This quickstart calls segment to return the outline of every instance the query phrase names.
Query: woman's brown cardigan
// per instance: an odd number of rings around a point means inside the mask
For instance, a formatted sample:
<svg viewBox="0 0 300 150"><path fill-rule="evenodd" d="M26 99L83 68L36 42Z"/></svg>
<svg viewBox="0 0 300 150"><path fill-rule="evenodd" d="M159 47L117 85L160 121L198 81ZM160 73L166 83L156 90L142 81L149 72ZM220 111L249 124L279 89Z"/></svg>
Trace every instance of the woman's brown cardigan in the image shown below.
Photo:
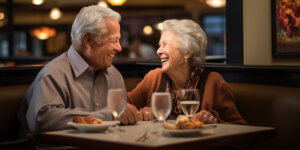
<svg viewBox="0 0 300 150"><path fill-rule="evenodd" d="M248 124L240 115L234 103L234 97L231 91L230 85L225 81L219 73L215 72L211 72L208 77L206 82L205 87L203 98L202 106L201 110L206 110L210 112L217 118L219 123ZM139 109L147 106L151 108L151 97L152 93L158 91L162 78L163 74L160 67L154 70L151 70L137 86L137 87L127 94L128 102L135 106ZM170 116L171 119L177 116Z"/></svg>

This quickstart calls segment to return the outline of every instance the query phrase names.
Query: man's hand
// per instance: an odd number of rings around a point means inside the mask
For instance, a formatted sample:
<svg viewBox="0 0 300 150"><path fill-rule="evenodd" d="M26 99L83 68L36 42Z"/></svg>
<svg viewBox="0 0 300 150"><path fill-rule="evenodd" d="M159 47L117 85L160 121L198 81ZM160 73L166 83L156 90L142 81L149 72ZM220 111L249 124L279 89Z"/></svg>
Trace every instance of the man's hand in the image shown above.
<svg viewBox="0 0 300 150"><path fill-rule="evenodd" d="M139 113L135 106L134 106L130 104L128 102L125 110L120 117L120 123L123 124L127 125L128 124L134 124L138 122L139 118Z"/></svg>
<svg viewBox="0 0 300 150"><path fill-rule="evenodd" d="M151 107L145 107L141 108L139 112L141 113L142 119L142 120L146 121L150 121L154 120L154 115L152 111Z"/></svg>

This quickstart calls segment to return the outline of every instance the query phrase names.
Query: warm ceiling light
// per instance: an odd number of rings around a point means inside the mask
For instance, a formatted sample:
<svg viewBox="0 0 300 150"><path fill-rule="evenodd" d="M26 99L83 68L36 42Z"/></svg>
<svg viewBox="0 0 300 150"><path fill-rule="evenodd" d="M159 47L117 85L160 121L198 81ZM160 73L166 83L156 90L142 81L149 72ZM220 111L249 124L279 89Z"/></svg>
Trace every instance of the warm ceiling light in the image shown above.
<svg viewBox="0 0 300 150"><path fill-rule="evenodd" d="M115 6L119 6L123 5L126 1L127 0L107 0L111 5Z"/></svg>
<svg viewBox="0 0 300 150"><path fill-rule="evenodd" d="M226 0L199 0L202 2L207 2L205 3L211 7L217 8L222 7L224 7L226 4Z"/></svg>
<svg viewBox="0 0 300 150"><path fill-rule="evenodd" d="M54 29L47 27L42 27L40 28L36 28L31 31L32 35L33 35L39 39L41 40L45 40L49 38L50 37L54 36L56 33L55 29Z"/></svg>
<svg viewBox="0 0 300 150"><path fill-rule="evenodd" d="M59 8L52 8L50 12L50 18L53 20L55 20L59 19L62 15L62 13Z"/></svg>
<svg viewBox="0 0 300 150"><path fill-rule="evenodd" d="M32 0L32 4L36 5L40 5L44 3L44 0Z"/></svg>
<svg viewBox="0 0 300 150"><path fill-rule="evenodd" d="M151 35L153 32L153 30L151 26L150 25L146 25L143 29L143 33L146 35Z"/></svg>
<svg viewBox="0 0 300 150"><path fill-rule="evenodd" d="M102 6L103 7L108 8L108 6L106 2L102 0L100 0L97 4L98 6Z"/></svg>
<svg viewBox="0 0 300 150"><path fill-rule="evenodd" d="M161 31L162 29L162 22L158 22L160 23L155 24L155 27L156 29Z"/></svg>
<svg viewBox="0 0 300 150"><path fill-rule="evenodd" d="M5 14L1 12L0 15L0 20L4 19L5 15Z"/></svg>

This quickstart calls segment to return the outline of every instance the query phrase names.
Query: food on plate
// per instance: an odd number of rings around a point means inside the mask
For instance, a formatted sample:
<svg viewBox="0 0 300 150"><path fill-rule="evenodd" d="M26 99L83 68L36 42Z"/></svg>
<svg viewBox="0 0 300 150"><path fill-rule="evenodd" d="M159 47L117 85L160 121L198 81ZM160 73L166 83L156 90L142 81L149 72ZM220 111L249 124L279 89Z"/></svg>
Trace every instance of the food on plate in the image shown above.
<svg viewBox="0 0 300 150"><path fill-rule="evenodd" d="M188 129L203 128L204 126L204 122L203 122L196 120L190 120L192 121L188 120L183 120L185 121L179 121L178 125L179 127L179 129Z"/></svg>
<svg viewBox="0 0 300 150"><path fill-rule="evenodd" d="M102 124L103 122L102 120L97 118L86 116L76 116L73 118L73 122L75 123L86 124Z"/></svg>
<svg viewBox="0 0 300 150"><path fill-rule="evenodd" d="M174 130L179 129L192 129L203 128L204 126L204 122L203 122L196 120L191 120L187 117L182 115L179 115L176 120L176 123L175 124L171 124L166 122L163 123L163 127L166 129L170 129Z"/></svg>

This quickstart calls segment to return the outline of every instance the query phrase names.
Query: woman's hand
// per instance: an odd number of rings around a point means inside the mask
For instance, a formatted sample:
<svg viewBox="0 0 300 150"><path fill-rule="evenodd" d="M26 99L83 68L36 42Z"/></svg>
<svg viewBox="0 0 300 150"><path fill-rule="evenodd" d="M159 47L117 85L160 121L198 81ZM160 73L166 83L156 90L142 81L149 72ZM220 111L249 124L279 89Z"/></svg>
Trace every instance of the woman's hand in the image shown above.
<svg viewBox="0 0 300 150"><path fill-rule="evenodd" d="M154 115L152 111L151 107L144 107L140 109L139 112L141 113L142 119L142 120L146 121L150 121L154 120Z"/></svg>
<svg viewBox="0 0 300 150"><path fill-rule="evenodd" d="M218 121L216 117L214 116L209 112L205 110L201 110L201 111L193 116L193 119L205 122L206 123L217 123Z"/></svg>

